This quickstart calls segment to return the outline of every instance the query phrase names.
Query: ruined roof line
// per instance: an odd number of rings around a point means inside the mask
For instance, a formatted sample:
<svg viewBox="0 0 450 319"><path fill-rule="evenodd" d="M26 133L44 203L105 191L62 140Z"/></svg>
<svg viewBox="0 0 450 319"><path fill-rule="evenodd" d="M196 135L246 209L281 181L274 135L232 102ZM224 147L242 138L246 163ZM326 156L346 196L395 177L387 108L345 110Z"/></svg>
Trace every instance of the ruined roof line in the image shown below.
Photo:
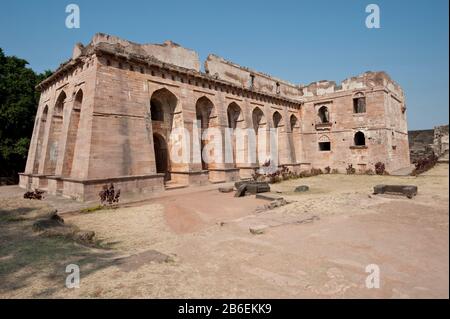
<svg viewBox="0 0 450 319"><path fill-rule="evenodd" d="M204 63L204 73L200 67L200 62L197 52L183 47L171 41L167 41L162 44L140 44L102 33L96 33L87 47L79 43L75 45L72 58L59 66L53 74L35 87L42 89L55 79L76 67L87 57L98 52L107 52L124 59L136 59L147 64L163 67L168 67L172 70L192 75L194 74L240 90L262 94L277 99L298 103L302 103L307 98L345 91L363 90L373 88L377 86L383 86L394 92L394 96L403 99L404 95L400 86L384 71L376 72L368 71L359 75L346 78L338 84L334 81L323 80L312 82L307 85L298 85L240 65L214 54L209 54Z"/></svg>

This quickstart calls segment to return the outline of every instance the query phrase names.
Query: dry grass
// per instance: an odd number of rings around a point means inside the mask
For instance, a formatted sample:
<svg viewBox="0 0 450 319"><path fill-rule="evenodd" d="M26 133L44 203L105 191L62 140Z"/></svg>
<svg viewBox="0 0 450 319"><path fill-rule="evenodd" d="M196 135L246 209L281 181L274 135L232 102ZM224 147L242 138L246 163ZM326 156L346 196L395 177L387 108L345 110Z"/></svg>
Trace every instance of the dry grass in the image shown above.
<svg viewBox="0 0 450 319"><path fill-rule="evenodd" d="M42 236L32 230L33 222L49 213L53 209L42 202L17 199L0 199L0 297L20 297L24 296L39 297L45 297L50 296L63 288L65 281L65 266L71 263L75 263L85 268L87 272L95 271L109 264L101 260L109 257L111 253L82 246L69 239L62 236Z"/></svg>

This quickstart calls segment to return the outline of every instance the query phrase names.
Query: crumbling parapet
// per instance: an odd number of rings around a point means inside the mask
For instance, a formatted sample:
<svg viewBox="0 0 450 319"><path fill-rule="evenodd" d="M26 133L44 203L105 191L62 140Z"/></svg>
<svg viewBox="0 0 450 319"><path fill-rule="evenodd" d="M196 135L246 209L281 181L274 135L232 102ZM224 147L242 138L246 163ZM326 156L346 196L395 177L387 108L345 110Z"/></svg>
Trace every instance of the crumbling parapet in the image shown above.
<svg viewBox="0 0 450 319"><path fill-rule="evenodd" d="M332 81L325 80L313 82L303 87L303 97L312 97L347 91L368 89L378 87L384 87L395 95L400 100L404 101L404 95L403 91L399 85L391 79L389 75L384 71L376 72L369 71L359 75L348 78L342 81L339 85Z"/></svg>
<svg viewBox="0 0 450 319"><path fill-rule="evenodd" d="M205 72L217 78L245 88L260 92L279 95L287 98L298 99L303 95L302 87L263 73L261 72L255 71L232 62L228 61L223 58L213 54L210 54L205 61Z"/></svg>

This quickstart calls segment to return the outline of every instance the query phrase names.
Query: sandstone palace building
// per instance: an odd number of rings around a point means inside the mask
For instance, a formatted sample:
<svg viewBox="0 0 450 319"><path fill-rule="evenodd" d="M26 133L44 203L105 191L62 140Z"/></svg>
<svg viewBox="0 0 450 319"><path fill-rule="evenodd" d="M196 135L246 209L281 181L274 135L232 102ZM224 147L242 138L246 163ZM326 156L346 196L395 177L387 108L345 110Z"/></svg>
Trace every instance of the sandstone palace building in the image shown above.
<svg viewBox="0 0 450 319"><path fill-rule="evenodd" d="M20 176L20 186L27 188L37 188L79 200L94 200L104 184L113 182L123 192L145 193L163 190L170 185L191 185L224 182L247 177L261 164L261 160L241 162L237 160L210 163L192 160L200 151L170 136L179 127L192 133L190 139L198 138L193 131L194 123L200 121L200 129L213 128L221 132L227 129L252 129L256 131L276 129L278 164L295 171L329 167L343 173L350 163L358 171L373 169L376 162L384 163L387 171L391 172L410 165L405 100L402 89L385 72L368 72L345 80L338 85L332 81L320 81L305 85L296 85L238 65L214 55L209 55L202 68L197 53L169 41L162 44L136 44L110 35L96 34L87 46L77 44L69 61L64 63L48 78L38 85L41 94L25 171ZM192 161L174 162L170 151L172 143L179 143ZM223 149L225 143L219 143L215 146Z"/></svg>

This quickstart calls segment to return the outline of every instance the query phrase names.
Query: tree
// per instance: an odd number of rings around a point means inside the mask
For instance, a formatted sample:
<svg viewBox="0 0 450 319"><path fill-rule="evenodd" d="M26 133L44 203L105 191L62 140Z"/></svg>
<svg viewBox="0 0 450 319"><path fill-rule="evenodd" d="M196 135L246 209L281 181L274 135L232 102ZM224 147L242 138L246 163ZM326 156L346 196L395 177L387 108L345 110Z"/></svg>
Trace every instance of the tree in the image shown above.
<svg viewBox="0 0 450 319"><path fill-rule="evenodd" d="M6 56L0 47L0 177L7 177L7 183L16 183L18 179L17 173L22 172L25 167L28 150L33 129L35 116L39 99L39 94L35 88L36 85L51 74L49 70L42 74L36 74L32 69L25 67L28 65L28 61L12 56Z"/></svg>

